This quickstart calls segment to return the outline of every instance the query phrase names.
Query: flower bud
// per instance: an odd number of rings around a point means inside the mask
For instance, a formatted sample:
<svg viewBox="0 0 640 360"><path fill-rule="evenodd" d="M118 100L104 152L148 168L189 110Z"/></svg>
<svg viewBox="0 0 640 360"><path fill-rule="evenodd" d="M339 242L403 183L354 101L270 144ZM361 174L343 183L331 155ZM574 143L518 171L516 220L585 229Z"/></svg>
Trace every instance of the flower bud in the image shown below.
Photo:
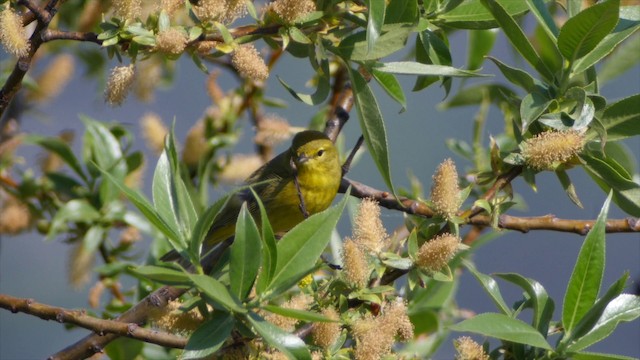
<svg viewBox="0 0 640 360"><path fill-rule="evenodd" d="M579 154L583 148L585 142L584 135L576 131L570 130L568 131L548 131L538 134L534 137L527 140L521 145L521 153L524 158L527 165L536 170L552 170L558 165L565 163L575 156Z"/></svg>
<svg viewBox="0 0 640 360"><path fill-rule="evenodd" d="M118 66L113 69L108 80L106 89L105 90L105 101L112 106L119 106L123 103L127 96L135 77L135 69L133 64L126 66Z"/></svg>
<svg viewBox="0 0 640 360"><path fill-rule="evenodd" d="M247 45L242 45L236 48L232 54L232 65L239 73L242 76L249 79L263 81L267 79L269 75L269 69L256 49L251 43Z"/></svg>
<svg viewBox="0 0 640 360"><path fill-rule="evenodd" d="M420 248L417 255L416 265L432 273L437 272L444 268L457 252L460 241L457 237L447 233L445 233L434 238L424 243Z"/></svg>
<svg viewBox="0 0 640 360"><path fill-rule="evenodd" d="M0 41L7 52L17 57L23 57L28 55L30 48L30 44L26 30L22 25L22 20L19 14L9 8L8 8L0 12Z"/></svg>
<svg viewBox="0 0 640 360"><path fill-rule="evenodd" d="M302 19L314 11L316 11L316 7L313 0L277 0L271 3L270 8L285 24L292 24Z"/></svg>
<svg viewBox="0 0 640 360"><path fill-rule="evenodd" d="M431 190L431 199L436 213L450 220L457 212L461 205L460 192L458 184L458 176L455 164L451 159L445 159L438 167L432 178L433 184Z"/></svg>
<svg viewBox="0 0 640 360"><path fill-rule="evenodd" d="M455 359L458 360L489 360L490 358L484 351L483 346L477 343L469 337L460 337L454 341L454 346L457 352Z"/></svg>

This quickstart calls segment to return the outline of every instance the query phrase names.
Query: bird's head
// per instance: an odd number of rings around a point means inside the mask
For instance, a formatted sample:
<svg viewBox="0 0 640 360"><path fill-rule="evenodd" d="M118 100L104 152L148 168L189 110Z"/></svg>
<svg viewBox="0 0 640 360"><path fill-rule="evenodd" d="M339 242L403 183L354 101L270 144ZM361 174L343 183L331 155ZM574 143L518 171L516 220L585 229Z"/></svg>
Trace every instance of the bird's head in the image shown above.
<svg viewBox="0 0 640 360"><path fill-rule="evenodd" d="M307 130L296 134L292 141L291 154L293 162L298 171L303 171L303 169L311 169L323 171L332 171L336 166L339 168L338 154L334 144L324 133L312 130Z"/></svg>

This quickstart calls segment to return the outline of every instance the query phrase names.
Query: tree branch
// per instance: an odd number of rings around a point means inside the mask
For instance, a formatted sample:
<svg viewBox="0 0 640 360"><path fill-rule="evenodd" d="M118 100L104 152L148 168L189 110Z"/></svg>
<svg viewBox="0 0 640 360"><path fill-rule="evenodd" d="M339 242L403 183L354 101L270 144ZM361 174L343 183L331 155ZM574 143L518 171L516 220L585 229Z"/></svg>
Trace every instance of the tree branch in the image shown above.
<svg viewBox="0 0 640 360"><path fill-rule="evenodd" d="M552 215L533 217L518 217L507 215L500 215L497 228L519 231L525 233L532 230L549 230L574 233L584 235L593 227L595 220L560 219ZM422 202L402 197L395 199L388 192L379 190L350 179L343 178L339 191L345 193L348 187L352 186L350 195L360 198L374 198L382 207L428 218L434 216L434 212ZM625 219L611 219L606 221L606 233L619 233L640 232L640 219L632 218ZM492 220L490 216L484 215L476 215L467 218L467 224L479 226L492 226Z"/></svg>
<svg viewBox="0 0 640 360"><path fill-rule="evenodd" d="M91 330L100 335L111 334L133 338L142 341L175 348L185 348L188 339L165 332L140 327L137 323L127 323L119 321L101 319L90 316L86 314L85 310L72 310L48 305L36 302L31 299L26 299L16 298L8 295L0 294L0 307L8 310L14 313L20 312L38 317L45 320L54 320L60 323L64 323L73 324Z"/></svg>
<svg viewBox="0 0 640 360"><path fill-rule="evenodd" d="M95 43L101 45L103 41L98 39L98 34L91 32L71 32L56 30L52 30L50 29L45 31L42 35L42 41L47 42L57 40L72 40L77 41L90 42Z"/></svg>

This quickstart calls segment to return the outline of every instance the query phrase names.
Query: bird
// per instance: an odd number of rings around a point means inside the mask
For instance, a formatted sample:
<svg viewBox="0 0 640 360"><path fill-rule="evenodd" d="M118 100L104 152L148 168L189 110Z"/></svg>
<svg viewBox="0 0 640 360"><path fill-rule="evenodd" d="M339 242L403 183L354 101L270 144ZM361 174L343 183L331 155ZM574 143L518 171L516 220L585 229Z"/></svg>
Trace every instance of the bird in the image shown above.
<svg viewBox="0 0 640 360"><path fill-rule="evenodd" d="M243 203L247 202L247 209L259 225L260 223L260 212L258 204L253 194L254 191L262 202L274 234L288 231L309 216L327 209L333 201L338 191L342 177L342 167L340 163L338 151L334 144L322 131L306 130L296 134L293 138L290 148L281 153L266 163L250 175L244 182L249 187L230 196L225 206L216 217L204 240L201 253L205 254L217 244L234 236L237 218ZM180 259L180 254L174 250L161 257L161 261L175 261Z"/></svg>

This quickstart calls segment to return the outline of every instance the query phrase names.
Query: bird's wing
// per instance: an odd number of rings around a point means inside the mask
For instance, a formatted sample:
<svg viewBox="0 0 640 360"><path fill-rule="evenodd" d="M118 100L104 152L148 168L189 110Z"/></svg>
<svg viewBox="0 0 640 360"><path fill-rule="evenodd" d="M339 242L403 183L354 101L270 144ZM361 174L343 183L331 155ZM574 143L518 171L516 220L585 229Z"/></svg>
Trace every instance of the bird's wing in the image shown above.
<svg viewBox="0 0 640 360"><path fill-rule="evenodd" d="M259 214L259 209L253 193L254 192L260 197L263 202L268 202L269 198L265 194L273 194L277 189L282 179L290 178L294 175L290 163L290 156L288 152L283 152L258 169L246 179L245 184L248 187L237 192L230 198L222 212L218 214L209 234L213 233L217 230L235 222L243 202L247 202L249 212L256 218Z"/></svg>

